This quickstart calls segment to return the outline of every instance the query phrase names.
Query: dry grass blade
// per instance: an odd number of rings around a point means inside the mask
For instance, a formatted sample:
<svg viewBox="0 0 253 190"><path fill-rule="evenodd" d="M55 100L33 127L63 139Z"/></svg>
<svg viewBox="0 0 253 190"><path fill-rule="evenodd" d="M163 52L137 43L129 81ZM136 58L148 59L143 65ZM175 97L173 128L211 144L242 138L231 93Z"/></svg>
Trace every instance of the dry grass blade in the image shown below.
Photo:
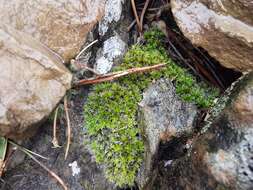
<svg viewBox="0 0 253 190"><path fill-rule="evenodd" d="M7 139L3 137L0 137L0 177L2 176L5 166L5 160L7 148Z"/></svg>
<svg viewBox="0 0 253 190"><path fill-rule="evenodd" d="M66 117L67 127L67 144L65 152L65 161L67 158L70 146L71 140L71 128L69 114L68 107L67 96L65 96L64 99L64 108Z"/></svg>
<svg viewBox="0 0 253 190"><path fill-rule="evenodd" d="M46 166L34 157L33 154L29 153L33 151L26 151L29 150L17 144L12 141L9 140L8 142L19 149L20 150L27 155L38 164L45 170L54 178L55 178L60 185L61 185L64 190L68 190L68 188L61 178L56 174L52 171Z"/></svg>
<svg viewBox="0 0 253 190"><path fill-rule="evenodd" d="M57 120L59 108L58 106L55 111L54 119L53 128L53 141L52 139L53 148L57 148L61 147L58 142L56 131L58 130L56 130L57 124Z"/></svg>
<svg viewBox="0 0 253 190"><path fill-rule="evenodd" d="M8 140L8 144L9 143L14 146L27 152L30 154L38 157L46 160L48 160L50 159L46 157L34 152L30 150L25 148L26 147L21 147L23 146L19 145L16 143L10 140Z"/></svg>
<svg viewBox="0 0 253 190"><path fill-rule="evenodd" d="M76 86L79 86L92 84L103 83L101 82L111 81L119 78L130 74L146 72L154 70L160 69L165 66L167 65L165 64L160 64L151 66L144 67L134 68L123 71L115 72L111 73L101 76L94 78L87 79L81 80L76 83Z"/></svg>
<svg viewBox="0 0 253 190"><path fill-rule="evenodd" d="M92 42L81 50L81 52L76 56L75 60L78 60L82 54L84 52L90 47L99 41L97 40L96 40Z"/></svg>

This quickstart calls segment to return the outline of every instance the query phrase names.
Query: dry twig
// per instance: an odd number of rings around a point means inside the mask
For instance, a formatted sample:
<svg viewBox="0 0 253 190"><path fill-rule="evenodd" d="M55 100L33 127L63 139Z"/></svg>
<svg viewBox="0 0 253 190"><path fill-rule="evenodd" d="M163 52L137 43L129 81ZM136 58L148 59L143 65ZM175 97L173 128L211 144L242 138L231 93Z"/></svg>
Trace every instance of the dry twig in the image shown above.
<svg viewBox="0 0 253 190"><path fill-rule="evenodd" d="M67 144L65 154L65 161L68 155L70 145L71 141L71 129L69 116L68 107L67 96L65 96L64 99L64 108L66 117L67 127Z"/></svg>
<svg viewBox="0 0 253 190"><path fill-rule="evenodd" d="M142 32L142 29L139 17L138 18L137 8L136 10L135 0L131 0L132 7L135 18L137 23L139 33L140 32Z"/></svg>
<svg viewBox="0 0 253 190"><path fill-rule="evenodd" d="M145 67L133 68L123 71L115 72L93 78L81 80L76 83L76 86L80 86L85 85L92 84L103 83L101 82L111 81L124 76L135 73L147 72L152 70L156 70L161 68L167 65L165 64L159 64L157 65L149 66Z"/></svg>
<svg viewBox="0 0 253 190"><path fill-rule="evenodd" d="M146 0L144 7L141 14L140 21L141 33L143 30L143 24L144 16L148 7L148 6L150 2L150 0Z"/></svg>
<svg viewBox="0 0 253 190"><path fill-rule="evenodd" d="M62 179L55 173L48 168L42 163L35 158L34 156L30 155L28 156L35 161L37 163L45 170L54 178L58 181L58 183L62 186L64 190L68 190L68 188Z"/></svg>

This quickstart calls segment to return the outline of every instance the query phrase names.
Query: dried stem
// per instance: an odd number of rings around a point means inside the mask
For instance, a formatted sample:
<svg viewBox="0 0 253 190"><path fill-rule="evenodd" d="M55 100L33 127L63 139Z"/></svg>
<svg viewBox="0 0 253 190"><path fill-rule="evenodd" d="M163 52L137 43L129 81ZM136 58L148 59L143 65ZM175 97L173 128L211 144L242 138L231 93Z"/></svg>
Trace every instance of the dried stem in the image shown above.
<svg viewBox="0 0 253 190"><path fill-rule="evenodd" d="M146 67L134 68L123 71L115 72L111 73L101 76L94 78L87 79L81 80L76 83L76 86L79 86L91 84L103 83L101 82L111 81L116 79L127 75L136 73L147 72L152 70L156 70L161 68L167 65L165 64L157 64L159 65L148 66Z"/></svg>
<svg viewBox="0 0 253 190"><path fill-rule="evenodd" d="M58 181L58 183L62 186L64 190L68 190L68 188L64 182L58 175L48 168L42 163L33 156L27 153L26 154L37 163L45 170L54 178Z"/></svg>
<svg viewBox="0 0 253 190"><path fill-rule="evenodd" d="M143 24L144 16L148 7L148 6L150 2L150 0L146 0L144 7L141 14L140 21L141 33L143 30Z"/></svg>
<svg viewBox="0 0 253 190"><path fill-rule="evenodd" d="M55 111L54 119L53 128L53 141L52 139L53 148L57 148L61 147L58 142L56 131L58 130L56 130L57 124L57 119L59 108L59 106L58 106Z"/></svg>
<svg viewBox="0 0 253 190"><path fill-rule="evenodd" d="M70 123L69 114L68 107L67 96L65 96L64 99L64 108L66 117L67 127L67 144L65 154L65 161L67 158L68 154L71 141L71 127Z"/></svg>
<svg viewBox="0 0 253 190"><path fill-rule="evenodd" d="M96 71L96 70L91 68L86 65L81 65L81 63L79 61L75 60L70 60L72 61L72 65L73 63L77 68L82 69L88 70L89 71L98 76L101 75L101 74Z"/></svg>
<svg viewBox="0 0 253 190"><path fill-rule="evenodd" d="M137 10L136 9L135 0L131 0L132 7L135 18L137 23L139 33L140 32L142 32L142 29L139 17L138 16Z"/></svg>
<svg viewBox="0 0 253 190"><path fill-rule="evenodd" d="M8 148L7 154L3 163L2 168L0 167L0 178L1 178L3 174L7 169L8 168L6 168L11 160L11 158L13 154L15 151L15 149L10 147L9 145ZM1 166L1 163L0 165Z"/></svg>

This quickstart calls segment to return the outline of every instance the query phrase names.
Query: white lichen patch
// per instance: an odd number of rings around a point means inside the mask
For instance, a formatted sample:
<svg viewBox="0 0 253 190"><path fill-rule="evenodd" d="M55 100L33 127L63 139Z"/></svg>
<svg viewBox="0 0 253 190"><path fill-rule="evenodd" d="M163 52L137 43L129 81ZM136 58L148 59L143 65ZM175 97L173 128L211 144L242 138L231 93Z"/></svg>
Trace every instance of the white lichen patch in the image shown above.
<svg viewBox="0 0 253 190"><path fill-rule="evenodd" d="M105 11L104 16L102 20L99 24L99 34L103 36L107 31L109 27L108 25L113 22L118 22L120 20L122 12L122 5L124 2L124 0L106 0L105 9Z"/></svg>
<svg viewBox="0 0 253 190"><path fill-rule="evenodd" d="M95 67L95 69L98 73L103 74L104 74L110 71L113 65L114 60L121 57L125 54L127 46L125 42L116 34L116 35L112 37L105 41L101 52L99 53L98 53L96 62Z"/></svg>
<svg viewBox="0 0 253 190"><path fill-rule="evenodd" d="M79 175L81 170L80 169L78 166L77 161L75 161L71 163L70 162L69 167L71 167L72 172L72 176L74 176Z"/></svg>
<svg viewBox="0 0 253 190"><path fill-rule="evenodd" d="M113 63L114 62L110 61L103 56L101 57L98 59L97 58L96 65L96 71L101 74L105 74L110 71L113 65Z"/></svg>

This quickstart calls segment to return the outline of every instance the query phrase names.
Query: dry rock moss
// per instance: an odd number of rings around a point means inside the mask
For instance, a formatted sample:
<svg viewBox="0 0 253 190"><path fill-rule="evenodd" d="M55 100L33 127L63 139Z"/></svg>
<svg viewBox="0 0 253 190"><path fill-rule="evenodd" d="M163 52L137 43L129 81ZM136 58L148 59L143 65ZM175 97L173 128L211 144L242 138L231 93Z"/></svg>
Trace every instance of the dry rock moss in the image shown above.
<svg viewBox="0 0 253 190"><path fill-rule="evenodd" d="M123 63L114 69L116 71L136 67L148 66L163 63L168 64L164 69L143 74L136 74L127 76L116 81L95 85L88 98L87 103L84 108L85 121L85 126L91 138L91 142L92 148L96 157L96 161L105 165L107 178L119 186L133 185L136 174L141 164L144 147L141 137L139 136L140 132L136 120L138 105L142 98L143 90L152 82L163 77L173 80L176 87L176 92L183 100L193 102L200 107L207 108L211 106L213 101L217 94L215 90L207 87L203 84L197 82L195 78L184 69L175 64L167 55L162 43L163 35L160 31L154 29L144 34L146 42L144 45L134 45L125 55Z"/></svg>

